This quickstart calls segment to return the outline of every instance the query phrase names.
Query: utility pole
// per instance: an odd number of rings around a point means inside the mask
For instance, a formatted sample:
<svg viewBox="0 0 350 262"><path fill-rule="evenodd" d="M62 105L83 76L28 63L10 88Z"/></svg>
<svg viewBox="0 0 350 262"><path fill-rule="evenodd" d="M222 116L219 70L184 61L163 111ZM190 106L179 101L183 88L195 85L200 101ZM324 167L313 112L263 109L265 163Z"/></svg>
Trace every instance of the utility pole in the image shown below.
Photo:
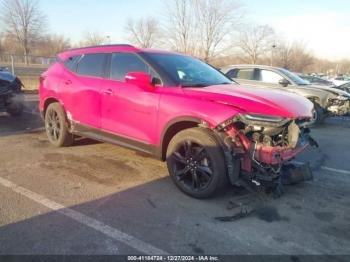
<svg viewBox="0 0 350 262"><path fill-rule="evenodd" d="M273 66L274 50L276 49L277 45L275 44L274 43L271 47L271 53L270 62L270 66Z"/></svg>
<svg viewBox="0 0 350 262"><path fill-rule="evenodd" d="M13 76L15 74L14 65L14 58L12 54L10 55L11 59L11 69Z"/></svg>
<svg viewBox="0 0 350 262"><path fill-rule="evenodd" d="M111 38L108 34L106 37L106 44L110 44L111 43L110 38Z"/></svg>

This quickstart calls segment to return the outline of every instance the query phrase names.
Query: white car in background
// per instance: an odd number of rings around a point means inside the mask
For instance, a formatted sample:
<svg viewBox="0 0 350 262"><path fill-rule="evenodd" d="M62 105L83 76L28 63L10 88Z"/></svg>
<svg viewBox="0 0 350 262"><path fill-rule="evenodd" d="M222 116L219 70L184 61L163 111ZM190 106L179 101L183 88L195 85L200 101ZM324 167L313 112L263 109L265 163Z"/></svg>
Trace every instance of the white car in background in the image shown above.
<svg viewBox="0 0 350 262"><path fill-rule="evenodd" d="M332 79L328 80L332 82L337 86L339 86L350 82L350 78L343 76L339 76L337 77L336 77Z"/></svg>

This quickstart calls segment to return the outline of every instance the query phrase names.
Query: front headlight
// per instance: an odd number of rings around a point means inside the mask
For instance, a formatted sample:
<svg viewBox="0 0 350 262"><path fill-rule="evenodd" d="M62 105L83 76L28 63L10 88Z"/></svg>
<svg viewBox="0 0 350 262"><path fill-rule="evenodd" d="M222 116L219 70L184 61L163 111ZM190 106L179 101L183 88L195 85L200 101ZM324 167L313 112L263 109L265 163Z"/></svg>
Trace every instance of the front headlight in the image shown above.
<svg viewBox="0 0 350 262"><path fill-rule="evenodd" d="M349 97L343 96L338 96L336 99L343 101L349 100Z"/></svg>
<svg viewBox="0 0 350 262"><path fill-rule="evenodd" d="M330 98L329 101L330 104L333 105L342 105L347 101L349 100L349 97L341 96L339 96L335 98Z"/></svg>
<svg viewBox="0 0 350 262"><path fill-rule="evenodd" d="M240 116L242 116L246 119L252 121L260 121L273 122L275 123L283 121L285 119L284 117L274 116L267 115L253 114L243 114Z"/></svg>
<svg viewBox="0 0 350 262"><path fill-rule="evenodd" d="M266 115L256 114L240 114L241 119L245 124L267 126L281 126L287 123L287 122L291 120L288 118L277 116Z"/></svg>

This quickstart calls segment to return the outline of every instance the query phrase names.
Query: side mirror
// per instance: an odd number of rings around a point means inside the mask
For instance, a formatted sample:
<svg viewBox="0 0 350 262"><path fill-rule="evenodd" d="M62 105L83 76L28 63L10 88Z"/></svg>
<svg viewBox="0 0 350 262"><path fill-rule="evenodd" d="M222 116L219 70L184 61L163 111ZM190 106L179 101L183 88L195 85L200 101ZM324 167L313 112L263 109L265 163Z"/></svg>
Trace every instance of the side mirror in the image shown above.
<svg viewBox="0 0 350 262"><path fill-rule="evenodd" d="M152 77L148 74L144 72L129 72L125 77L125 82L131 84L133 84L147 90L152 90L154 86L153 84Z"/></svg>
<svg viewBox="0 0 350 262"><path fill-rule="evenodd" d="M284 87L287 87L290 83L287 79L283 78L284 79L279 80L279 84Z"/></svg>

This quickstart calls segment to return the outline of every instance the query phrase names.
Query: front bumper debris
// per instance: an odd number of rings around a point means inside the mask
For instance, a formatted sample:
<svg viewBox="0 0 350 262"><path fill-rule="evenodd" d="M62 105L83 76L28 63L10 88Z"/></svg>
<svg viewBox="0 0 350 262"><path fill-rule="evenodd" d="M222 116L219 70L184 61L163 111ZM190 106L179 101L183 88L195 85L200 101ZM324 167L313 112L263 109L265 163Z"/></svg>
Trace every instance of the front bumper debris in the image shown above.
<svg viewBox="0 0 350 262"><path fill-rule="evenodd" d="M268 185L275 185L280 182L282 170L286 165L309 146L318 146L316 142L309 136L309 129L296 124L296 121L293 121L288 124L276 130L267 129L265 134L255 134L257 133L247 135L247 128L239 128L239 125L232 124L224 129L227 137L232 145L233 160L238 160L240 168L239 175L230 177L231 184L236 184L237 179L242 179L247 181L251 181L257 184ZM276 136L266 141L265 139L267 132L273 133ZM280 141L280 144L275 144L271 142L272 139Z"/></svg>
<svg viewBox="0 0 350 262"><path fill-rule="evenodd" d="M281 173L281 181L283 185L290 185L295 184L306 181L309 181L313 179L313 174L311 169L309 163L301 163L293 161L286 163L282 168Z"/></svg>
<svg viewBox="0 0 350 262"><path fill-rule="evenodd" d="M289 148L271 147L267 147L260 144L258 144L257 146L256 144L256 149L254 154L253 157L256 161L271 165L277 165L281 163L292 159L293 158L301 152L308 147L308 144L295 148Z"/></svg>
<svg viewBox="0 0 350 262"><path fill-rule="evenodd" d="M291 185L306 181L309 181L313 179L313 175L310 167L308 163L302 163L291 161L282 167L280 179L269 185L271 190L267 190L262 188L251 182L242 180L239 181L238 185L246 189L251 194L247 194L228 200L227 208L232 214L228 216L223 216L215 217L215 219L221 222L232 222L253 215L261 215L265 213L270 214L266 217L268 222L272 222L273 218L271 214L277 213L276 219L280 219L274 206L269 206L269 201L268 194L271 193L274 198L282 196L285 192L284 187L286 185Z"/></svg>

